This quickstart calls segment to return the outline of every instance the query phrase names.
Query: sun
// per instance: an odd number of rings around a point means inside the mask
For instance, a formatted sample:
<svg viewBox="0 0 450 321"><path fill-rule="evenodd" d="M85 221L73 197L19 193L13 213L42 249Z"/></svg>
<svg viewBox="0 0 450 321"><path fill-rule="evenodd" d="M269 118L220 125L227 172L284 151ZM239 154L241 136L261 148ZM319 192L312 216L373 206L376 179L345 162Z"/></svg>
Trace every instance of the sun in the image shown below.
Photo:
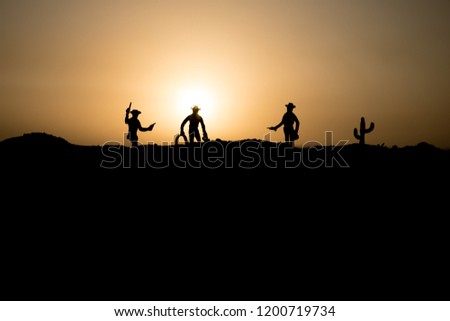
<svg viewBox="0 0 450 321"><path fill-rule="evenodd" d="M216 104L214 97L214 93L211 89L206 86L187 86L179 89L176 99L176 108L178 113L179 113L182 119L192 112L192 107L197 106L201 109L199 113L206 118L211 118L213 115L213 111Z"/></svg>

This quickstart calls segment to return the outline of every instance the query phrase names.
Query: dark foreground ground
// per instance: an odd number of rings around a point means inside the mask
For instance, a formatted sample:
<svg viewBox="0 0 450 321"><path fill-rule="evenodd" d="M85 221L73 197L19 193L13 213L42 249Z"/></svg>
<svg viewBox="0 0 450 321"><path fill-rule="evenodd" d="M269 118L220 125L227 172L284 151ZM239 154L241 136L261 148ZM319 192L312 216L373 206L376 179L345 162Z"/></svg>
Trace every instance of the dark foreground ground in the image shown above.
<svg viewBox="0 0 450 321"><path fill-rule="evenodd" d="M247 140L236 142L214 141L193 147L149 145L133 149L121 146L75 146L60 138L44 134L29 134L0 142L2 181L2 217L3 279L3 299L85 300L449 300L449 265L446 260L448 249L448 192L450 153L424 143L402 148L351 145L294 149L273 143Z"/></svg>

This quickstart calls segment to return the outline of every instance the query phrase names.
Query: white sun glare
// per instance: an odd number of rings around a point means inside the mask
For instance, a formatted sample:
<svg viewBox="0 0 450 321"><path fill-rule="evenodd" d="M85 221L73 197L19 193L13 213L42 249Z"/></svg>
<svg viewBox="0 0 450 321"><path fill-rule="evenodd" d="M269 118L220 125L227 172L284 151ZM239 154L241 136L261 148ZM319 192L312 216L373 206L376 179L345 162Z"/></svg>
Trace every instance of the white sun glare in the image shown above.
<svg viewBox="0 0 450 321"><path fill-rule="evenodd" d="M211 90L210 90L205 87L186 87L179 90L177 97L177 109L182 119L192 112L192 107L197 106L200 108L199 114L205 118L209 118L213 115L213 111L215 104L214 96Z"/></svg>

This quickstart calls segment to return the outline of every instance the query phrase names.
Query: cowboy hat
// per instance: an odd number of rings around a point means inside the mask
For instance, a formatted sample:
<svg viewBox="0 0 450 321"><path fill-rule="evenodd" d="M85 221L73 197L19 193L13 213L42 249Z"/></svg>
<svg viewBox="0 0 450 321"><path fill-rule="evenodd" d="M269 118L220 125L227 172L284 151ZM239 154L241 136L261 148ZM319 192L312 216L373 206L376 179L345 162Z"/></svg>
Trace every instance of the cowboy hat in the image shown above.
<svg viewBox="0 0 450 321"><path fill-rule="evenodd" d="M136 115L138 115L142 113L138 110L133 110L132 109L131 114Z"/></svg>
<svg viewBox="0 0 450 321"><path fill-rule="evenodd" d="M295 108L296 106L291 102L289 102L289 103L285 105L285 106L289 108L290 107L291 108Z"/></svg>
<svg viewBox="0 0 450 321"><path fill-rule="evenodd" d="M193 107L192 106L192 110L195 110L193 111L197 110L197 111L201 109L196 105Z"/></svg>

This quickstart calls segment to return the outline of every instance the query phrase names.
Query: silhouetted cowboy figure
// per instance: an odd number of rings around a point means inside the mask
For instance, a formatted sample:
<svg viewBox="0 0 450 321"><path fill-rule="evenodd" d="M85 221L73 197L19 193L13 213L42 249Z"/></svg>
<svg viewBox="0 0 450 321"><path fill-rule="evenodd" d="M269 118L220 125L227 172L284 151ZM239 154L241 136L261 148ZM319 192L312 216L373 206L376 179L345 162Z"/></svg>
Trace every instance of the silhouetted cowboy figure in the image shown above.
<svg viewBox="0 0 450 321"><path fill-rule="evenodd" d="M197 106L192 107L193 112L185 118L181 124L180 132L180 136L185 136L184 129L185 124L189 121L189 143L193 143L194 142L194 138L199 142L201 141L200 137L200 133L198 128L199 124L201 125L203 134L203 140L205 141L209 141L209 139L206 131L205 126L203 119L197 112L201 109Z"/></svg>
<svg viewBox="0 0 450 321"><path fill-rule="evenodd" d="M276 126L268 127L268 129L276 131L280 126L284 125L285 142L293 144L293 141L299 138L298 134L300 123L297 117L293 112L293 110L296 106L291 102L290 102L284 106L288 107L287 108L287 112L283 115L281 122ZM295 123L295 128L293 127Z"/></svg>
<svg viewBox="0 0 450 321"><path fill-rule="evenodd" d="M139 130L143 132L148 131L152 131L153 127L154 127L155 123L151 124L149 127L143 128L138 118L138 115L142 113L140 111L135 109L135 110L130 111L132 102L130 102L129 106L126 110L125 123L128 124L128 132L127 139L129 139L133 147L138 145L138 140L137 131ZM130 119L129 116L130 112L132 116Z"/></svg>

